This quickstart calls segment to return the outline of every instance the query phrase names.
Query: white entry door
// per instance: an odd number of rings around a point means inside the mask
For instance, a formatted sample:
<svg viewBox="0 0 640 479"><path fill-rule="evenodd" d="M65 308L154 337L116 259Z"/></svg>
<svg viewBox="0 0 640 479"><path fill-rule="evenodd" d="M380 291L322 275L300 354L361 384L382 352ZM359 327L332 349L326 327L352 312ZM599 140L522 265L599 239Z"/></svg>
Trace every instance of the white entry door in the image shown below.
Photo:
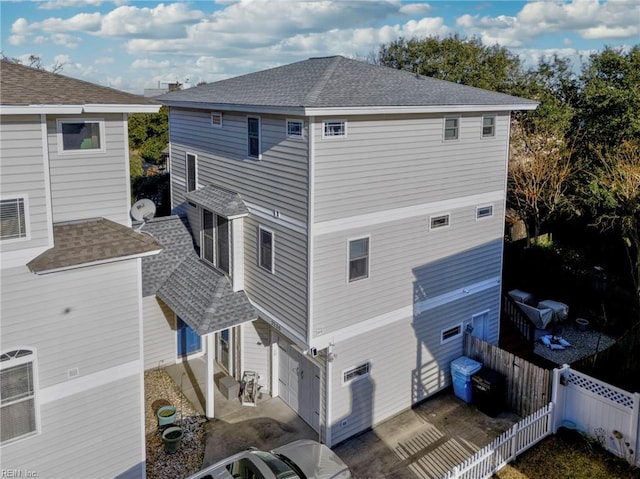
<svg viewBox="0 0 640 479"><path fill-rule="evenodd" d="M472 317L472 325L473 329L472 332L472 336L476 337L482 340L487 340L488 336L489 310L481 313L477 314Z"/></svg>
<svg viewBox="0 0 640 479"><path fill-rule="evenodd" d="M313 363L283 338L278 337L278 366L279 396L306 422L317 431L319 427L320 371L319 367Z"/></svg>

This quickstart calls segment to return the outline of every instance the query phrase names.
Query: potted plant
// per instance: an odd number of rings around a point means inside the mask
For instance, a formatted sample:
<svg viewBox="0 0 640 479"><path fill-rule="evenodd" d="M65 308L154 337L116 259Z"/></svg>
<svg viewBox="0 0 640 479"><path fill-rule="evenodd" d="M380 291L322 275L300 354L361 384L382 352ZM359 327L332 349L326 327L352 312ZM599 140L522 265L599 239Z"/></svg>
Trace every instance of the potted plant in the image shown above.
<svg viewBox="0 0 640 479"><path fill-rule="evenodd" d="M162 438L164 445L165 452L171 454L177 452L180 446L183 435L183 431L181 427L175 426L169 426L164 430L162 434Z"/></svg>
<svg viewBox="0 0 640 479"><path fill-rule="evenodd" d="M177 414L177 409L173 406L164 406L159 408L157 412L158 424L159 427L166 426L174 423L176 414Z"/></svg>

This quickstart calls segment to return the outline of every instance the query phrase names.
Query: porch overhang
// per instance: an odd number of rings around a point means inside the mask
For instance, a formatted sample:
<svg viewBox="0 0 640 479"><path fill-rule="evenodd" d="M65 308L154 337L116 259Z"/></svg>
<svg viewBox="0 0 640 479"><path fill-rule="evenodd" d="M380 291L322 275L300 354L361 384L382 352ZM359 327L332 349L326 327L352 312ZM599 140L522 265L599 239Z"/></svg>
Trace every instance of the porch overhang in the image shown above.
<svg viewBox="0 0 640 479"><path fill-rule="evenodd" d="M244 291L234 292L231 283L227 277L192 254L186 257L182 262L171 274L158 290L156 294L164 302L190 327L201 336L219 331L257 319L258 315Z"/></svg>
<svg viewBox="0 0 640 479"><path fill-rule="evenodd" d="M233 219L249 215L249 210L239 194L222 189L213 185L209 185L202 188L190 192L185 195L186 199L193 202L206 209L226 218Z"/></svg>

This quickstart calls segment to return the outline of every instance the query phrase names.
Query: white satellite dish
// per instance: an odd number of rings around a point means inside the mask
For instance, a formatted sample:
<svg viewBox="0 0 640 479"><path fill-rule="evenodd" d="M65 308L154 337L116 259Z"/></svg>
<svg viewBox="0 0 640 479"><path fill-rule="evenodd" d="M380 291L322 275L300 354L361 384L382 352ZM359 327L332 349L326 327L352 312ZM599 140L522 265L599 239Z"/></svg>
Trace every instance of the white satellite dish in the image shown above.
<svg viewBox="0 0 640 479"><path fill-rule="evenodd" d="M156 212L156 207L153 201L147 198L143 198L134 203L130 210L130 214L133 219L139 221L147 221L153 218Z"/></svg>

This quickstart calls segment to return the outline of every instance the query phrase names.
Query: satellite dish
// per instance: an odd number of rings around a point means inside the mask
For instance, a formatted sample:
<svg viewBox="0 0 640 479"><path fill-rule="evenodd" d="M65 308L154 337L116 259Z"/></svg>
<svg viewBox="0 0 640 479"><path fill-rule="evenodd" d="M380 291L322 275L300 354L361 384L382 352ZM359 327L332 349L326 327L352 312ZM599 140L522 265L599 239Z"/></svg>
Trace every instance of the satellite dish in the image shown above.
<svg viewBox="0 0 640 479"><path fill-rule="evenodd" d="M147 221L153 218L156 212L156 207L153 201L146 198L144 198L134 203L130 210L130 214L133 219L139 221Z"/></svg>

